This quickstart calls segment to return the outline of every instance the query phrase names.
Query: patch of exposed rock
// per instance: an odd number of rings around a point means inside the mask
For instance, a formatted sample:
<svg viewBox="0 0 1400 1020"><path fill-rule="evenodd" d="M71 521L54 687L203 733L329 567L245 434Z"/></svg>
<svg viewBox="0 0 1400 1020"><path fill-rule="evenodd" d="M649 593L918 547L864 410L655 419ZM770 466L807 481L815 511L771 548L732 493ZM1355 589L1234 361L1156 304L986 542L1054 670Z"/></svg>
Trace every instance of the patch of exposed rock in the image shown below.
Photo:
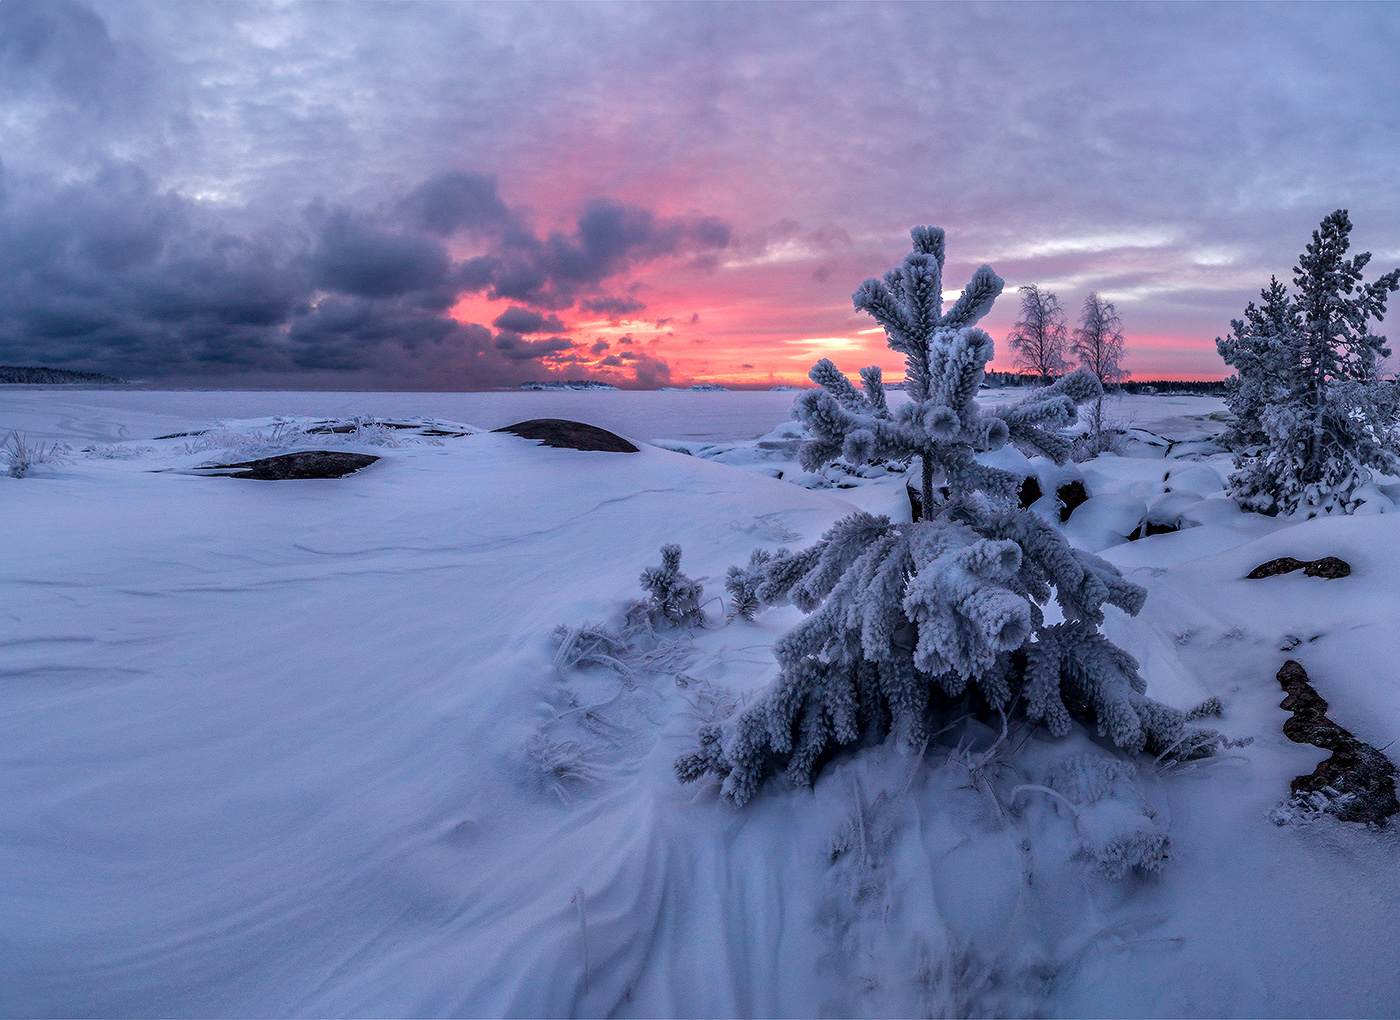
<svg viewBox="0 0 1400 1020"><path fill-rule="evenodd" d="M1280 575L1302 569L1307 576L1335 579L1349 576L1351 571L1350 564L1333 555L1312 561L1301 561L1291 557L1281 557L1267 562L1256 567L1246 575L1246 579L1261 579Z"/></svg>
<svg viewBox="0 0 1400 1020"><path fill-rule="evenodd" d="M1060 522L1067 522L1075 509L1080 505L1088 500L1089 494L1082 480L1074 479L1059 487L1055 492L1060 505Z"/></svg>
<svg viewBox="0 0 1400 1020"><path fill-rule="evenodd" d="M492 430L535 440L542 445L556 448L589 451L634 453L639 452L638 448L624 438L594 425L562 419L534 419Z"/></svg>
<svg viewBox="0 0 1400 1020"><path fill-rule="evenodd" d="M295 452L256 460L196 469L201 472L229 477L260 480L332 479L353 473L380 459L371 455L339 451L311 451Z"/></svg>
<svg viewBox="0 0 1400 1020"><path fill-rule="evenodd" d="M1396 794L1396 767L1384 754L1358 739L1326 716L1328 704L1313 688L1302 665L1290 658L1276 676L1286 695L1279 706L1294 713L1283 725L1283 732L1291 741L1309 744L1333 752L1309 775L1296 777L1290 785L1295 796L1323 794L1330 803L1328 810L1344 821L1382 823L1400 810Z"/></svg>

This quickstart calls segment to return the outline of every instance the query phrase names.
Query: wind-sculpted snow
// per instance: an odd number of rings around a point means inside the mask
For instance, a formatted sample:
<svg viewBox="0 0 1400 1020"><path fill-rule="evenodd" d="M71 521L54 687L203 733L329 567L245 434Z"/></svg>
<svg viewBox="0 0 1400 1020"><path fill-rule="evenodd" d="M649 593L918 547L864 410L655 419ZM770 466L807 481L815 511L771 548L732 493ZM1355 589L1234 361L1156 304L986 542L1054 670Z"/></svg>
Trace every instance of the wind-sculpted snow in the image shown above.
<svg viewBox="0 0 1400 1020"><path fill-rule="evenodd" d="M126 409L98 391L24 394L0 407L0 423L70 449L18 482L0 475L0 783L0 1013L7 1015L801 1016L822 1015L1388 1015L1399 998L1400 888L1393 835L1323 817L1276 826L1269 816L1323 753L1285 739L1276 670L1287 657L1303 662L1335 721L1378 749L1400 737L1400 691L1393 682L1400 519L1388 514L1297 524L1235 512L1101 552L1149 596L1136 618L1107 607L1103 632L1135 658L1154 698L1183 710L1216 696L1225 704L1220 729L1256 742L1204 765L1139 763L1131 777L1110 775L1121 760L1081 731L1059 739L969 718L912 756L891 745L859 747L829 763L809 790L778 785L736 812L710 789L677 785L670 764L701 726L747 704L778 669L772 646L804 616L782 605L726 625L725 571L759 547L806 549L855 509L908 521L900 472L814 490L766 476L783 453L724 440L746 469L647 447L630 456L548 449L471 427L493 424L407 394L398 408L319 394L146 394ZM182 472L233 450L287 452L292 422L406 419L411 413L468 434L449 438L396 429L310 435L308 444L380 456L371 472L260 486ZM647 636L611 629L668 541L686 549L679 568L705 587L705 626ZM1102 459L1081 466L1096 496L1163 485L1162 475L1229 461L1176 452ZM1141 397L1138 424L1176 441L1200 436L1219 400ZM1244 578L1260 562L1335 555L1353 565L1348 578ZM561 622L579 639L563 657L551 635Z"/></svg>

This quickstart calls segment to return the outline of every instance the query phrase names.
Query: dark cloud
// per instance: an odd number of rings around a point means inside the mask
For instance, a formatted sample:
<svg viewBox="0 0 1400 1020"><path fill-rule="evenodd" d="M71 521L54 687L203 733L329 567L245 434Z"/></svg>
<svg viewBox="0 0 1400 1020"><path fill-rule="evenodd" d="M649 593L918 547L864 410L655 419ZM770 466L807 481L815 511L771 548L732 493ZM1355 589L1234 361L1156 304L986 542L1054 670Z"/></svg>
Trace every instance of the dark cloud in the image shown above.
<svg viewBox="0 0 1400 1020"><path fill-rule="evenodd" d="M496 385L512 381L518 367L533 363L564 364L576 348L560 315L514 305L495 318L498 334L481 325L460 323L446 313L461 293L475 289L471 274L500 261L488 255L454 262L435 232L416 231L399 219L318 203L277 226L249 234L232 232L222 218L181 196L164 190L140 167L112 161L88 177L53 191L33 181L17 181L0 209L0 359L8 363L45 363L93 368L130 376L193 376L234 373L367 373L397 384Z"/></svg>
<svg viewBox="0 0 1400 1020"><path fill-rule="evenodd" d="M568 329L556 315L545 315L540 312L515 306L511 306L493 321L493 325L502 330L522 334L528 334L544 332L564 332Z"/></svg>
<svg viewBox="0 0 1400 1020"><path fill-rule="evenodd" d="M10 0L0 5L0 96L13 103L36 99L55 101L70 111L75 109L98 114L119 108L129 113L147 98L152 72L149 63L135 47L113 41L105 21L87 7L69 0Z"/></svg>
<svg viewBox="0 0 1400 1020"><path fill-rule="evenodd" d="M605 295L583 300L578 304L581 310L606 316L612 321L616 322L645 309L647 305L633 297Z"/></svg>
<svg viewBox="0 0 1400 1020"><path fill-rule="evenodd" d="M54 191L35 181L19 181L0 211L0 357L9 362L90 365L127 374L201 366L243 367L278 361L274 330L290 318L308 295L307 280L293 240L268 236L248 237L232 234L179 198L159 191L141 168L117 163Z"/></svg>
<svg viewBox="0 0 1400 1020"><path fill-rule="evenodd" d="M236 233L219 214L159 186L143 167L112 161L58 189L3 173L6 199L0 206L0 361L91 368L129 376L186 377L235 373L376 373L388 384L498 385L527 363L565 364L576 348L560 315L515 304L495 318L496 336L484 326L460 323L447 314L460 295L490 288L522 246L539 251L567 248L576 260L564 275L574 286L654 254L677 250L686 231L634 208L605 230L594 217L574 241L544 241L521 232L519 216L504 217L516 225L498 238L493 253L454 261L435 230L418 229L400 214L414 202L394 203L391 217L314 201L303 214L255 232ZM420 187L408 193L421 205L425 192ZM558 285L546 275L545 286L558 295ZM601 259L588 270L578 260Z"/></svg>
<svg viewBox="0 0 1400 1020"><path fill-rule="evenodd" d="M647 388L654 388L669 384L672 380L671 366L665 360L644 352L632 360L629 367L637 384Z"/></svg>
<svg viewBox="0 0 1400 1020"><path fill-rule="evenodd" d="M497 335L494 346L512 361L526 361L545 358L575 349L575 344L565 338L557 336L539 340L525 340L518 333L502 332Z"/></svg>
<svg viewBox="0 0 1400 1020"><path fill-rule="evenodd" d="M496 181L493 177L459 171L449 171L436 176L414 188L402 202L402 209L409 222L417 228L446 238L460 230L474 232L496 232L515 226L514 219L499 196Z"/></svg>
<svg viewBox="0 0 1400 1020"><path fill-rule="evenodd" d="M592 354L596 356L602 354L611 347L608 341L600 339L593 344L589 349Z"/></svg>
<svg viewBox="0 0 1400 1020"><path fill-rule="evenodd" d="M324 298L313 308L292 318L288 324L289 353L296 368L361 369L376 363L382 356L382 347L399 347L412 350L421 346L454 342L480 346L490 335L489 330L477 325L463 325L445 316L423 311L406 302L386 302L346 295L333 295Z"/></svg>
<svg viewBox="0 0 1400 1020"><path fill-rule="evenodd" d="M323 214L313 212L314 218L323 220L319 230L318 242L311 256L311 265L316 283L327 289L366 298L392 298L414 291L422 291L443 287L448 281L450 261L440 242L418 234L385 230L365 217L341 209Z"/></svg>
<svg viewBox="0 0 1400 1020"><path fill-rule="evenodd" d="M665 219L646 209L601 198L588 204L572 233L554 232L543 238L521 231L503 239L490 281L489 296L549 309L565 309L609 279L641 263L674 256L701 256L724 248L730 242L731 228L715 217L695 215Z"/></svg>

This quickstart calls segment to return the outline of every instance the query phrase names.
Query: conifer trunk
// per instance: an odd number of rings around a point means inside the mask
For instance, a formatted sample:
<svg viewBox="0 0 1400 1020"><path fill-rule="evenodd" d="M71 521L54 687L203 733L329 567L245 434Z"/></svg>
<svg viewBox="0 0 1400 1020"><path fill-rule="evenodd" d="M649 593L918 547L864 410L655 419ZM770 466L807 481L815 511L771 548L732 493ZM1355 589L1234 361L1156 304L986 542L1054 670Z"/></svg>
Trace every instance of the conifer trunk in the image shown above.
<svg viewBox="0 0 1400 1020"><path fill-rule="evenodd" d="M932 514L933 483L932 485L933 469L932 457L927 453L923 453L921 457L922 465L922 515L925 520L930 519Z"/></svg>

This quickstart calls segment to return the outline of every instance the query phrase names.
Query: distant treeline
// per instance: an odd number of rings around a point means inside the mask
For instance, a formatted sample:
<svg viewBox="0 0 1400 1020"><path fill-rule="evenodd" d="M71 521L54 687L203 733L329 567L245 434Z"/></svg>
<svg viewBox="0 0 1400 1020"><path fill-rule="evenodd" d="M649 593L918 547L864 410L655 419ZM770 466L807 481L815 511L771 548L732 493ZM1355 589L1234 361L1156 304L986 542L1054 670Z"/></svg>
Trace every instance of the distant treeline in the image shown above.
<svg viewBox="0 0 1400 1020"><path fill-rule="evenodd" d="M1030 386L1038 384L1041 377L1033 373L1019 373L988 370L985 374L985 382L990 386L1004 387L1009 386Z"/></svg>
<svg viewBox="0 0 1400 1020"><path fill-rule="evenodd" d="M519 388L523 390L543 391L566 390L616 390L617 387L609 383L586 379L565 380L529 381L521 383Z"/></svg>
<svg viewBox="0 0 1400 1020"><path fill-rule="evenodd" d="M1193 393L1207 395L1223 395L1227 390L1226 380L1206 381L1155 380L1146 381L1128 381L1120 384L1122 390L1131 393Z"/></svg>
<svg viewBox="0 0 1400 1020"><path fill-rule="evenodd" d="M1130 393L1175 393L1222 394L1226 392L1226 381L1136 380L1119 383L1121 390ZM1039 383L1041 377L1035 374L994 371L986 371L985 380L988 385L1001 387L1032 386Z"/></svg>
<svg viewBox="0 0 1400 1020"><path fill-rule="evenodd" d="M0 366L0 384L71 384L78 383L99 384L121 384L125 380L97 373L56 369L45 367L26 367Z"/></svg>

